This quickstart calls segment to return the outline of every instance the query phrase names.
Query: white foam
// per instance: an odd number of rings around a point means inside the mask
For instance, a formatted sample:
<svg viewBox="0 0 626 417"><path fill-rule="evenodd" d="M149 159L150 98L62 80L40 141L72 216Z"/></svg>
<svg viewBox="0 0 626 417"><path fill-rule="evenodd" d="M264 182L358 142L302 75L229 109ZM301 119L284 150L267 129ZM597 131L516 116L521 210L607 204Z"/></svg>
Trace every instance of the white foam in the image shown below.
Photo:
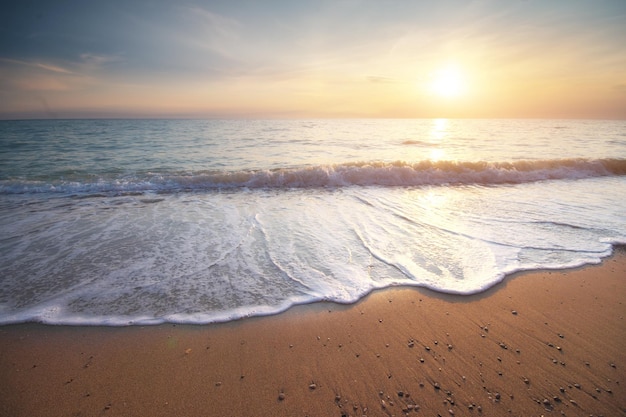
<svg viewBox="0 0 626 417"><path fill-rule="evenodd" d="M1 226L6 235L0 255L4 280L0 288L0 323L36 321L56 324L118 325L163 323L208 323L281 312L293 305L323 300L351 304L373 290L398 285L418 286L449 293L472 294L493 286L507 274L527 269L566 268L598 262L611 253L611 245L626 242L626 224L620 198L626 194L626 180L616 177L567 182L538 183L501 187L472 186L405 188L368 187L327 190L244 190L227 193L187 193L166 195L151 203L142 202L144 196L100 197L86 200L51 200L27 217L18 204L1 218Z"/></svg>
<svg viewBox="0 0 626 417"><path fill-rule="evenodd" d="M194 171L186 172L168 171L156 173L149 172L139 175L126 175L122 177L101 176L94 179L90 176L72 181L53 179L49 182L29 180L0 180L0 194L56 193L71 194L96 194L103 193L116 194L154 192L169 193L185 191L201 191L238 188L305 188L363 186L417 186L451 184L477 184L484 185L515 184L558 179L577 179L626 175L626 160L622 159L576 159L537 160L502 162L437 161L425 160L415 163L400 161L391 162L377 161L359 162L329 165L315 165L303 167L229 171Z"/></svg>

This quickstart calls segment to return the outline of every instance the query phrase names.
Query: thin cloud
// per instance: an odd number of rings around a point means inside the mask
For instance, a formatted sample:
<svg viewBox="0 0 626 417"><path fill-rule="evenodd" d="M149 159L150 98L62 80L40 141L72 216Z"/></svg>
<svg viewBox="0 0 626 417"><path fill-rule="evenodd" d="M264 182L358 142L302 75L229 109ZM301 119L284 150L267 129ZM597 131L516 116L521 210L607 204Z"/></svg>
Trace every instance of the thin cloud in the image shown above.
<svg viewBox="0 0 626 417"><path fill-rule="evenodd" d="M388 84L397 83L397 80L393 78L384 76L375 76L371 75L373 76L367 76L366 78L368 82L376 84Z"/></svg>
<svg viewBox="0 0 626 417"><path fill-rule="evenodd" d="M31 61L5 58L0 58L0 71L3 75L3 79L0 86L3 91L43 92L62 91L74 91L79 90L91 83L95 83L97 79L90 75L87 67L83 64L83 60L67 64L63 66L56 64L35 60Z"/></svg>
<svg viewBox="0 0 626 417"><path fill-rule="evenodd" d="M188 22L188 27L186 33L181 36L182 40L187 43L201 48L210 50L225 57L232 58L238 49L238 44L241 36L240 31L243 25L236 20L221 15L199 7L188 7L182 9L184 20Z"/></svg>
<svg viewBox="0 0 626 417"><path fill-rule="evenodd" d="M93 66L101 66L110 63L119 62L125 60L121 56L117 55L109 55L86 53L82 53L80 57L82 63Z"/></svg>
<svg viewBox="0 0 626 417"><path fill-rule="evenodd" d="M0 62L5 62L11 64L15 64L28 67L35 68L43 69L49 71L57 73L66 74L76 75L76 73L72 71L62 67L52 64L45 63L39 62L32 62L20 60L4 58L0 58Z"/></svg>
<svg viewBox="0 0 626 417"><path fill-rule="evenodd" d="M58 66L49 64L41 63L35 63L34 65L39 68L58 73L67 74L75 74L74 72Z"/></svg>

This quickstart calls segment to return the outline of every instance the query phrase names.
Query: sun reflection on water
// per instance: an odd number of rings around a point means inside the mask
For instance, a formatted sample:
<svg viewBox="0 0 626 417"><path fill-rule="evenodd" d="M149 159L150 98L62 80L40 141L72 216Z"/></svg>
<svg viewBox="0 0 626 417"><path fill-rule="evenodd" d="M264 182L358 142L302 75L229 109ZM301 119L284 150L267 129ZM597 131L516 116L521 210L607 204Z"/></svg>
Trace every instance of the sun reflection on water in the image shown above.
<svg viewBox="0 0 626 417"><path fill-rule="evenodd" d="M443 143L446 139L448 135L448 127L449 123L448 119L440 118L438 119L434 119L430 131L430 136L429 141L433 144L433 148L431 150L429 154L429 159L435 162L444 159L446 154L444 150L439 145Z"/></svg>

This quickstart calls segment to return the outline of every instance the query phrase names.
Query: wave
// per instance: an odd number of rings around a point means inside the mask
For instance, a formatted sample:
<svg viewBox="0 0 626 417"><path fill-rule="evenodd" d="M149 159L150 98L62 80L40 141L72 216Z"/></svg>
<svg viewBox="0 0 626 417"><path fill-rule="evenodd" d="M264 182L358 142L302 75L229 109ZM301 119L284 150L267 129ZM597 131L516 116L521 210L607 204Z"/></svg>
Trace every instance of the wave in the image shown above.
<svg viewBox="0 0 626 417"><path fill-rule="evenodd" d="M214 171L144 173L112 178L102 177L86 177L81 179L44 181L7 179L0 181L0 194L49 193L126 193L194 191L245 188L312 188L358 186L414 186L437 185L486 185L515 184L548 180L561 180L626 175L626 159L558 159L554 160L533 160L506 162L421 161L414 163L401 161L391 162L376 161L265 170Z"/></svg>
<svg viewBox="0 0 626 417"><path fill-rule="evenodd" d="M433 142L424 141L418 140L406 140L401 143L404 145L417 145L421 146L430 147L438 146L440 144Z"/></svg>

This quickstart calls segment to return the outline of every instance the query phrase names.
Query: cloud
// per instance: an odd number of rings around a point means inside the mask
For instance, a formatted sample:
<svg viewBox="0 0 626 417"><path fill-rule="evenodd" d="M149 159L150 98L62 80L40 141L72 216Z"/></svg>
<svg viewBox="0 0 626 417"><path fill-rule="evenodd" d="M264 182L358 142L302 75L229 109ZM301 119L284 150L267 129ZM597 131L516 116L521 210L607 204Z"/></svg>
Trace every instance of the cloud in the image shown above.
<svg viewBox="0 0 626 417"><path fill-rule="evenodd" d="M48 92L70 91L80 88L89 83L91 77L84 74L80 67L80 63L65 63L61 65L44 61L34 60L25 60L0 58L0 72L2 80L0 86L3 91Z"/></svg>
<svg viewBox="0 0 626 417"><path fill-rule="evenodd" d="M178 39L187 45L198 48L209 50L222 56L233 59L238 57L237 52L241 51L241 41L240 43L242 25L239 21L221 15L200 7L199 6L181 8L181 22L177 22L177 30L172 32ZM181 26L186 29L180 30Z"/></svg>
<svg viewBox="0 0 626 417"><path fill-rule="evenodd" d="M122 56L118 55L93 54L93 53L82 53L80 57L82 64L88 65L92 67L99 67L109 63L119 62L124 60Z"/></svg>
<svg viewBox="0 0 626 417"><path fill-rule="evenodd" d="M75 73L69 70L55 65L50 64L38 63L33 64L37 67L50 71L63 74L73 74Z"/></svg>
<svg viewBox="0 0 626 417"><path fill-rule="evenodd" d="M396 83L399 82L395 79L390 77L382 76L367 76L366 78L368 82L378 84L389 84Z"/></svg>
<svg viewBox="0 0 626 417"><path fill-rule="evenodd" d="M626 94L626 84L620 84L613 86L613 90L614 90L620 93L625 94Z"/></svg>
<svg viewBox="0 0 626 417"><path fill-rule="evenodd" d="M27 61L15 59L0 58L0 62L2 62L15 65L41 69L52 72L56 73L65 74L76 74L70 70L57 65L42 62L32 61Z"/></svg>

